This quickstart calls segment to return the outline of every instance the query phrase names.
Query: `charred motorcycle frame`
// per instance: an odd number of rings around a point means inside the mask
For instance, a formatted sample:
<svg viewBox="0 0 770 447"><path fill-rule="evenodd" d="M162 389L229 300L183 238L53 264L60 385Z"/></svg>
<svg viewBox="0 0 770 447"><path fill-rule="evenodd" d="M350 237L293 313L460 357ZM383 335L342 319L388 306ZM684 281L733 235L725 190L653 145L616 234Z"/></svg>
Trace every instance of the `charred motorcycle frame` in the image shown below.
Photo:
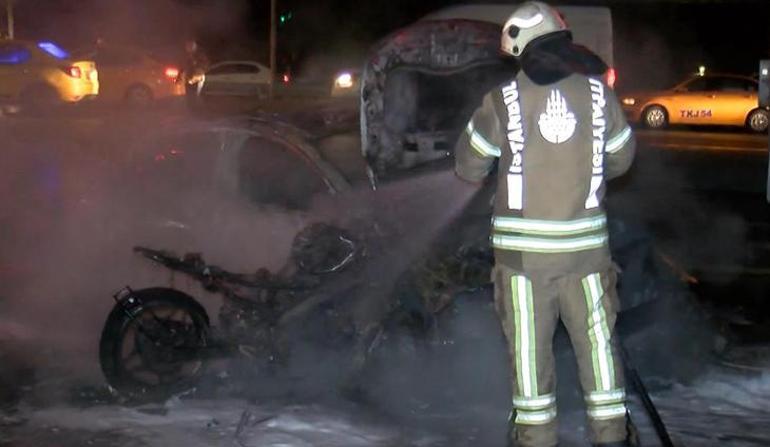
<svg viewBox="0 0 770 447"><path fill-rule="evenodd" d="M171 288L149 288L136 290L126 287L114 295L116 303L105 324L100 341L100 364L110 386L120 394L162 398L191 388L201 376L208 360L237 354L278 364L285 361L290 349L287 335L295 322L302 321L308 313L324 306L327 315L337 327L336 335L345 338L351 335L350 326L343 315L330 311L336 300L349 295L360 282L357 278L363 258L368 256L363 246L343 230L324 224L315 224L301 231L295 238L289 263L278 274L262 269L253 274L233 273L205 262L199 254L189 254L179 257L169 252L141 247L133 248L136 253L175 272L179 272L196 280L208 291L221 295L223 300L219 315L220 327L213 328L203 306L187 293Z"/></svg>

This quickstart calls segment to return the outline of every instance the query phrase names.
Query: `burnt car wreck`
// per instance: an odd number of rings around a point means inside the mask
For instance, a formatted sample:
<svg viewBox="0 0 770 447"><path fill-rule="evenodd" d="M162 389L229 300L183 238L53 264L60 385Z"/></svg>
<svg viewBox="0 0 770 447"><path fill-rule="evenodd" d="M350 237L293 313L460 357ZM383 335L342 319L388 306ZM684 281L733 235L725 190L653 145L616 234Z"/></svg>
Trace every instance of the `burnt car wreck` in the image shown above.
<svg viewBox="0 0 770 447"><path fill-rule="evenodd" d="M447 157L465 123L479 103L484 93L510 75L515 66L499 56L499 29L495 24L466 20L421 22L397 32L385 40L375 49L363 75L361 98L362 149L374 173L383 174L389 170L409 168L425 162Z"/></svg>
<svg viewBox="0 0 770 447"><path fill-rule="evenodd" d="M485 93L519 70L514 60L502 57L500 51L500 28L511 7L503 5L480 4L448 8L438 11L411 25L396 31L379 42L372 50L365 66L361 84L361 138L362 150L376 179L394 172L450 156L454 143ZM612 67L612 25L609 10L605 8L583 7L565 7L560 9L571 24L574 42L600 56L608 66Z"/></svg>

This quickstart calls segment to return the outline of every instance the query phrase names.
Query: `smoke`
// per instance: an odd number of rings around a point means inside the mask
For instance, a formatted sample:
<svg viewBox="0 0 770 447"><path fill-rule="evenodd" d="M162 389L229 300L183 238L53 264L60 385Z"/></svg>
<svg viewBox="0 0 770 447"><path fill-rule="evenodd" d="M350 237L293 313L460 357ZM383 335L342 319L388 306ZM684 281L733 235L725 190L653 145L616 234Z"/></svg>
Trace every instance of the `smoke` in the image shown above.
<svg viewBox="0 0 770 447"><path fill-rule="evenodd" d="M111 296L117 289L129 284L136 288L168 283L168 274L133 255L130 248L142 244L179 251L200 251L206 253L212 262L222 262L229 268L249 270L262 266L274 268L284 258L293 235L302 224L301 218L293 214L259 213L233 203L213 193L153 190L151 184L143 184L146 178L132 173L124 157L131 148L133 124L119 128L105 126L105 132L97 132L96 140L110 148L114 155L106 154L104 159L71 141L71 136L54 130L25 135L5 147L7 156L17 168L4 174L7 188L3 197L4 248L2 252L3 278L3 319L13 323L13 332L34 342L36 353L51 349L65 352L62 362L85 367L87 373L95 373L96 348L101 327L112 304ZM179 223L175 211L187 211L185 223ZM193 287L180 279L180 287Z"/></svg>
<svg viewBox="0 0 770 447"><path fill-rule="evenodd" d="M157 189L125 173L126 162L157 148L142 146L156 125L150 117L122 126L116 122L104 126L95 142L73 136L66 124L42 132L37 128L5 133L2 167L6 175L0 185L0 220L3 248L0 254L0 299L0 338L22 340L29 348L25 355L38 366L99 381L96 352L100 329L113 303L109 295L127 283L136 288L171 284L192 294L206 305L213 316L221 298L204 293L197 285L133 255L130 247L139 244L178 251L199 251L209 261L234 271L251 271L263 266L277 271L286 261L292 238L304 226L315 221L330 221L345 225L363 221L380 223L391 236L381 255L368 268L363 277L366 284L354 309L359 331L366 332L392 310L393 284L465 205L475 190L457 182L450 173L429 174L383 186L377 193L363 189L320 200L307 212L281 212L253 207L205 188ZM425 415L443 428L458 424L447 416L457 405L489 425L503 425L510 393L505 382L505 350L493 308L470 305L476 299L490 301L484 294L458 298L458 313L438 340L449 349L440 353L414 341L410 334L398 331L390 334L387 347L378 358L379 402L404 416L433 405ZM648 171L676 185L641 201L639 195L617 196L625 213L652 227L659 215L668 223L674 242L696 235L695 244L674 244L673 251L687 259L742 259L740 247L745 231L742 220L728 214L717 214L682 192L689 180L669 163L657 160ZM194 29L204 16L212 28L224 28L238 12L239 8L187 8L171 2L158 2L152 20L144 21L144 11L116 2L97 16L116 40L151 34L162 23L175 23L159 35L171 42ZM328 390L339 369L338 357L321 358L311 346L300 346L292 368L314 374L306 391ZM643 38L646 58L654 59L666 49L662 41ZM658 58L662 83L671 57ZM472 435L479 439L498 439L494 431ZM468 402L492 402L492 407L476 408ZM661 207L660 196L666 197L666 210ZM643 190L649 175L639 180ZM710 230L717 221L720 233Z"/></svg>
<svg viewBox="0 0 770 447"><path fill-rule="evenodd" d="M359 303L354 306L359 321L378 323L393 307L393 284L416 257L422 255L437 233L457 215L476 189L457 181L451 172L430 174L386 185L376 192L364 187L336 196L320 197L308 211L289 211L255 206L242 197L235 197L217 189L204 177L184 178L165 177L162 165L183 161L159 158L172 150L184 153L190 163L205 164L209 160L192 156L197 150L217 151L218 140L197 132L169 143L166 125L150 116L138 119L107 119L85 146L71 126L53 126L45 132L16 120L4 151L2 201L3 249L0 253L0 279L4 285L0 295L0 339L25 347L27 362L37 366L41 381L60 376L100 383L97 350L102 325L114 303L110 296L125 284L137 289L153 286L173 286L193 295L215 317L222 298L205 292L194 282L132 254L132 246L141 245L183 253L189 251L200 252L207 261L232 271L252 272L263 266L277 272L287 262L292 240L299 230L311 223L321 221L352 227L376 224L387 232L387 245L368 268ZM307 387L315 392L328 388L340 365L328 364L328 375L316 364L317 375ZM161 166L159 181L144 171ZM303 364L302 345L295 360ZM199 166L194 171L212 170L210 166ZM137 126L145 130L137 136Z"/></svg>
<svg viewBox="0 0 770 447"><path fill-rule="evenodd" d="M609 206L612 216L646 234L657 249L669 256L681 268L692 273L718 264L737 270L749 260L747 217L733 206L724 206L731 200L728 195L745 195L740 201L754 200L747 197L763 190L765 186L754 180L765 178L763 162L730 154L657 148L654 143L680 137L650 134L640 128L636 157L631 172L610 185ZM657 4L613 9L616 65L619 73L618 89L623 92L667 90L691 76L699 65L705 64L711 50L695 32L681 32L672 40L666 29L697 29L693 7ZM700 134L691 138L682 135L683 143L695 146L709 140L709 136ZM717 20L719 14L712 11L704 14L704 20ZM727 275L720 280L727 281L734 279L734 275Z"/></svg>
<svg viewBox="0 0 770 447"><path fill-rule="evenodd" d="M645 89L664 89L669 88L682 79L681 65L679 60L674 57L669 41L662 36L659 31L645 27L635 27L625 32L626 36L621 35L618 42L619 50L616 55L619 72L618 87L625 91ZM655 70L645 69L654 65Z"/></svg>
<svg viewBox="0 0 770 447"><path fill-rule="evenodd" d="M744 179L756 178L755 171L765 169L747 160L727 160L726 155L694 152L680 152L650 147L645 137L640 137L636 160L628 177L610 184L609 207L612 215L646 233L648 238L654 238L655 249L666 255L683 270L696 275L700 273L707 274L720 270L732 271L732 274L721 276L720 281L731 281L751 259L751 249L748 218L752 202L762 200L757 193L763 189L761 184L752 185Z"/></svg>
<svg viewBox="0 0 770 447"><path fill-rule="evenodd" d="M173 56L181 56L185 39L195 38L216 46L215 50L219 51L220 39L226 35L230 42L247 41L254 37L266 39L268 33L259 31L265 26L254 29L249 21L252 12L250 2L243 0L211 0L191 1L169 0L86 0L75 2L56 0L38 0L16 3L16 19L17 35L21 38L37 39L44 38L51 39L73 48L94 42L98 37L109 43L135 45L165 52L166 48L175 48Z"/></svg>

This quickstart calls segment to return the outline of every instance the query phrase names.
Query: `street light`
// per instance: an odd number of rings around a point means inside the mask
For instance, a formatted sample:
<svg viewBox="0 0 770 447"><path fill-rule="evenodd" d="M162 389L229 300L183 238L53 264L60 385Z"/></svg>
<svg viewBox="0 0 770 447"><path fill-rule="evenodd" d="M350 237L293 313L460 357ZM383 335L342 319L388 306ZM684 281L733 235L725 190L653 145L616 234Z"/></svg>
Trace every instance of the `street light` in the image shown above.
<svg viewBox="0 0 770 447"><path fill-rule="evenodd" d="M277 35L277 0L271 0L271 10L270 43L270 68L271 72L270 93L270 99L274 98L275 91L274 84L276 77L277 69L276 65Z"/></svg>
<svg viewBox="0 0 770 447"><path fill-rule="evenodd" d="M270 27L270 67L271 73L270 96L273 99L275 92L274 85L277 75L277 28L279 25L283 25L293 18L293 12L290 11L279 16L277 12L277 0L271 0L271 7L270 18L271 22Z"/></svg>
<svg viewBox="0 0 770 447"><path fill-rule="evenodd" d="M7 37L10 39L14 39L14 23L13 0L6 0L6 5L7 27Z"/></svg>

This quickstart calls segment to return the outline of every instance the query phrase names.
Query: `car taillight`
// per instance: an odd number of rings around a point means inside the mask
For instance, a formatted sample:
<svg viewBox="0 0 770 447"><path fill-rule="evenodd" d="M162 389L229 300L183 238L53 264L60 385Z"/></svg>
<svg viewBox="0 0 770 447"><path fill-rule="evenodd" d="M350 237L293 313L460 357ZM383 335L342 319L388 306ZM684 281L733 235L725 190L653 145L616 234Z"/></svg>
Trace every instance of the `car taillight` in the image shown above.
<svg viewBox="0 0 770 447"><path fill-rule="evenodd" d="M82 74L81 70L79 67L75 66L67 66L69 67L64 67L62 68L65 73L71 77L76 78L80 78Z"/></svg>
<svg viewBox="0 0 770 447"><path fill-rule="evenodd" d="M605 80L608 86L613 90L617 80L617 74L616 69L611 67L606 71L605 76Z"/></svg>
<svg viewBox="0 0 770 447"><path fill-rule="evenodd" d="M178 71L180 70L175 67L166 67L164 71L164 75L170 80L175 81L178 79L180 72Z"/></svg>

